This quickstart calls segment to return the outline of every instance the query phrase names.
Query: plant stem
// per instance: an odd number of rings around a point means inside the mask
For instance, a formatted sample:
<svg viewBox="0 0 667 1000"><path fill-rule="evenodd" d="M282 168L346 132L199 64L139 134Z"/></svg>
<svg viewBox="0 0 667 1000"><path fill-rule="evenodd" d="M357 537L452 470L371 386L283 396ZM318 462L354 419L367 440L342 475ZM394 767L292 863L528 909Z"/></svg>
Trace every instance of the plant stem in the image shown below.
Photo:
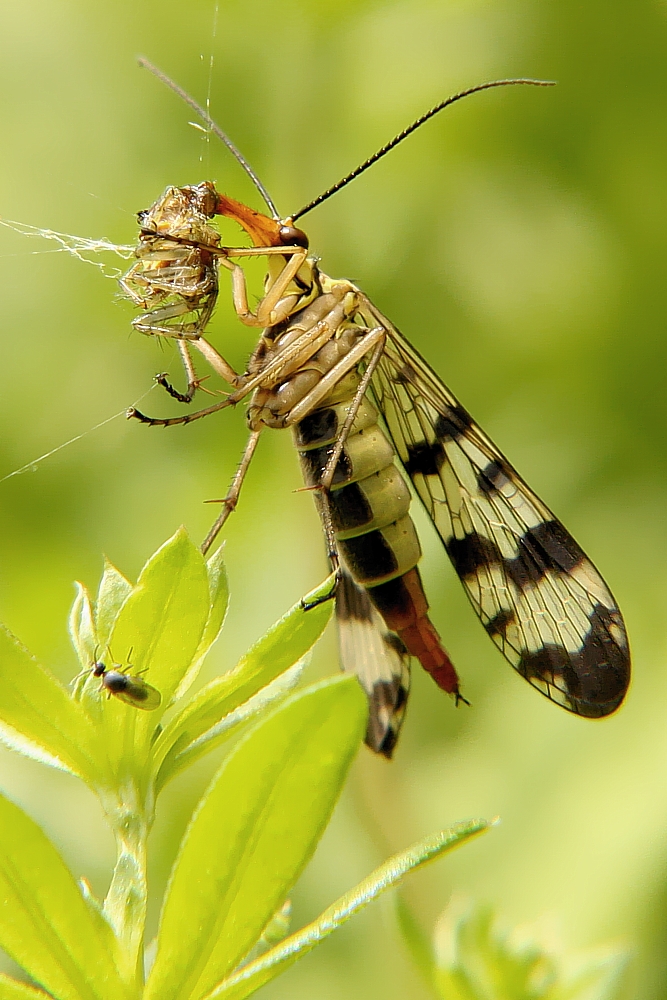
<svg viewBox="0 0 667 1000"><path fill-rule="evenodd" d="M135 782L129 779L112 794L101 794L102 803L116 840L117 860L104 905L104 912L118 939L121 974L140 989L144 982L143 953L147 899L146 863L147 859L147 840L153 813L150 797L142 796Z"/></svg>

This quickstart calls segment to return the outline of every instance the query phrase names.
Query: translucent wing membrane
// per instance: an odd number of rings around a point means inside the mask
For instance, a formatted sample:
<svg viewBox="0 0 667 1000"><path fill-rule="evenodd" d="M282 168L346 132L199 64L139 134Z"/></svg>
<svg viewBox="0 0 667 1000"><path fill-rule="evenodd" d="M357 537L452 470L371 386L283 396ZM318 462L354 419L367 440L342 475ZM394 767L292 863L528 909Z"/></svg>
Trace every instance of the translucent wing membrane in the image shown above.
<svg viewBox="0 0 667 1000"><path fill-rule="evenodd" d="M341 569L336 592L336 607L341 663L344 670L357 676L368 697L369 703L369 719L365 742L375 751L390 758L396 744L402 723L410 687L410 656L399 637L387 629L380 615L371 602L366 589L358 585L346 570Z"/></svg>
<svg viewBox="0 0 667 1000"><path fill-rule="evenodd" d="M512 666L548 698L570 711L588 717L601 717L614 711L621 703L629 682L630 669L628 643L622 616L604 581L570 534L533 492L416 351L367 299L364 306L388 332L386 349L372 380L372 390L402 463L443 542L473 606L487 632Z"/></svg>
<svg viewBox="0 0 667 1000"><path fill-rule="evenodd" d="M135 708L150 711L157 709L161 704L162 699L161 694L156 688L145 682L141 678L133 677L128 679L129 683L125 687L118 689L108 688L115 697Z"/></svg>
<svg viewBox="0 0 667 1000"><path fill-rule="evenodd" d="M139 214L141 233L136 263L120 284L143 312L133 323L143 333L177 338L188 377L188 392L179 394L161 375L158 380L175 398L188 403L200 385L187 349L191 341L225 379L239 388L233 398L180 418L156 419L130 412L152 426L186 423L231 404L256 388L248 418L253 435L240 469L245 469L262 425L277 427L326 419L338 421L337 409L353 401L363 366L371 363L364 337L384 349L372 359L370 391L386 424L396 452L443 541L474 608L489 635L513 667L548 698L572 712L589 717L607 716L621 704L629 682L629 650L622 617L603 579L564 527L537 497L410 344L352 283L327 278L311 258L297 258L298 274L289 260L271 271L261 314L271 320L252 359L253 371L238 376L203 338L217 296L219 258L245 254L247 250L222 247L210 220L219 213L236 220L251 237L260 253L301 248L290 243L296 230L219 194L211 183L168 189L151 208ZM420 554L415 534L413 550L405 547L407 509L400 517L375 488L374 475L392 465L391 448L378 427L375 448L385 447L390 455L374 456L370 432L362 439L358 411L351 410L355 423L324 438L325 464L338 446L339 463L350 465L337 486L335 507L355 501L354 523L344 518L339 547L353 572L372 592L343 575L339 598L341 650L345 668L357 673L368 694L373 718L366 739L375 750L390 756L400 727L407 693L407 646L444 689L460 700L457 675L426 613L428 608L415 567ZM241 266L229 263L234 275L234 305L243 322L264 324L249 308ZM418 598L410 591L410 627L393 605L411 573L416 574ZM431 668L434 649L446 674L442 683ZM310 438L303 454L317 464L321 455ZM204 543L206 548L227 517L223 513ZM235 503L242 476L229 497ZM381 589L393 585L391 602Z"/></svg>

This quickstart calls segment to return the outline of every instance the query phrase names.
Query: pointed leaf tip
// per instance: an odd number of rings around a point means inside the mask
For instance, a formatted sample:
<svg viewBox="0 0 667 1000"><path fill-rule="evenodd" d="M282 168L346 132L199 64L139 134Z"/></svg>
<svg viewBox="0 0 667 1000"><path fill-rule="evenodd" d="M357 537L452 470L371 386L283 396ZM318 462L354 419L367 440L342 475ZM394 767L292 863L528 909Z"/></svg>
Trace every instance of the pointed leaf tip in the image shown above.
<svg viewBox="0 0 667 1000"><path fill-rule="evenodd" d="M398 884L405 875L464 843L488 829L488 823L482 819L460 824L427 838L391 858L358 885L340 898L314 921L289 937L256 960L250 962L221 982L206 996L203 1000L242 1000L276 977L384 891Z"/></svg>
<svg viewBox="0 0 667 1000"><path fill-rule="evenodd" d="M116 620L111 640L115 657L126 657L131 648L133 663L137 669L146 671L143 678L161 692L165 708L193 661L209 615L209 581L202 555L190 540L184 528L180 528L148 561L141 572L137 584L124 602Z"/></svg>
<svg viewBox="0 0 667 1000"><path fill-rule="evenodd" d="M122 606L132 591L132 585L126 578L109 560L105 558L105 564L97 595L95 609L97 640L103 649L107 648L118 615Z"/></svg>

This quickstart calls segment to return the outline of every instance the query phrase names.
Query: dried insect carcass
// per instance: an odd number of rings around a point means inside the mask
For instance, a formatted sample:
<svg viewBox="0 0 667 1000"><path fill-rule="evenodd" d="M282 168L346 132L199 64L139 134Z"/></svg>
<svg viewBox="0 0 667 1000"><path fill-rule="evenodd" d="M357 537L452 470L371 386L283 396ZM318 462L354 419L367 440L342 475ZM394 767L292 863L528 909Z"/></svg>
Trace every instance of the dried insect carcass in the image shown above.
<svg viewBox="0 0 667 1000"><path fill-rule="evenodd" d="M212 184L205 182L196 186L180 188L169 187L152 207L137 214L140 227L139 243L135 252L138 260L120 280L121 289L143 312L132 321L133 328L143 333L175 338L188 376L187 393L178 393L162 374L156 380L180 402L190 402L198 385L187 344L205 329L212 315L218 295L218 266L215 252L220 247L220 235L210 223L215 213L218 198Z"/></svg>

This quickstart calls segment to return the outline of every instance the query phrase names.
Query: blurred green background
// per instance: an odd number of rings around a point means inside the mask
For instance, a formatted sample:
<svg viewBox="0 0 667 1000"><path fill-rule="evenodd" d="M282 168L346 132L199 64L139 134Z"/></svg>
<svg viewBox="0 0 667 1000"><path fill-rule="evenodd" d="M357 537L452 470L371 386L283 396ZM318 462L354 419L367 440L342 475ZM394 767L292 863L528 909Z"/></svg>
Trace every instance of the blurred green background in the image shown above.
<svg viewBox="0 0 667 1000"><path fill-rule="evenodd" d="M458 710L417 671L402 743L392 766L363 752L331 827L295 897L295 920L303 923L395 849L462 818L501 815L503 823L479 841L413 878L405 891L427 929L454 892L473 895L498 907L512 924L544 917L569 950L610 940L635 951L627 995L644 999L667 996L667 402L665 397L667 288L667 8L663 0L318 0L227 0L163 1L5 0L0 6L0 217L71 233L134 243L136 214L168 186L214 179L222 190L262 207L228 153L187 124L192 114L133 61L143 52L203 101L248 156L284 214L299 208L443 96L489 78L523 75L559 80L552 90L515 88L478 95L442 114L351 187L302 221L326 272L356 280L418 347L599 565L624 610L634 654L636 680L619 715L597 723L571 717L542 698L508 668L476 622L441 547L423 520L424 574L436 621L474 707ZM181 522L200 540L216 510L201 501L223 495L246 436L240 409L182 429L151 429L117 418L28 472L0 482L0 618L65 679L76 669L64 626L75 577L95 586L104 552L130 576ZM137 401L159 370L179 371L174 351L129 331L133 312L109 277L42 242L0 228L2 359L0 478ZM289 434L266 434L226 537L233 603L224 636L205 668L206 678L231 665L247 645L326 573L323 549L311 498L303 492ZM269 989L266 997L389 1000L428 996L399 946L388 905L375 905ZM104 892L114 849L91 796L74 781L1 751L0 785L48 829L74 868ZM167 794L155 831L155 888L163 883L187 814L215 763L211 760ZM225 277L211 338L239 366L252 348L252 333L232 320ZM312 676L338 669L332 636L318 651ZM171 403L155 389L141 407L160 416Z"/></svg>

